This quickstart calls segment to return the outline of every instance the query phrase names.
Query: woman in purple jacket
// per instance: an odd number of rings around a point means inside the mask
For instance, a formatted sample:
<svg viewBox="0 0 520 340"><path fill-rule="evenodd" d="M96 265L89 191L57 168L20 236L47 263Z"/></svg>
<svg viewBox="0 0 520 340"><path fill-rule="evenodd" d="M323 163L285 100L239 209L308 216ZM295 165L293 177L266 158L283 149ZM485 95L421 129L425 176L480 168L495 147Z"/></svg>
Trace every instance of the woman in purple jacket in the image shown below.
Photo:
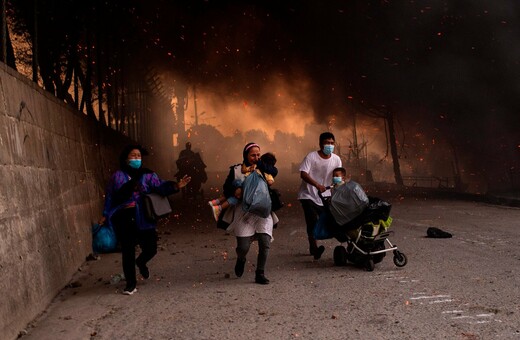
<svg viewBox="0 0 520 340"><path fill-rule="evenodd" d="M123 270L126 280L126 286L122 294L131 295L137 291L136 287L137 283L135 265L144 279L148 279L150 274L147 264L157 253L157 237L155 221L148 220L145 216L143 198L144 194L152 192L167 196L177 192L189 183L191 178L187 176L183 177L179 182L161 180L156 173L149 169L142 167L142 156L148 153L139 145L128 145L121 153L119 158L120 168L112 175L106 190L104 209L100 224L107 222L113 225L121 245ZM135 259L135 247L139 243L141 250L140 255Z"/></svg>

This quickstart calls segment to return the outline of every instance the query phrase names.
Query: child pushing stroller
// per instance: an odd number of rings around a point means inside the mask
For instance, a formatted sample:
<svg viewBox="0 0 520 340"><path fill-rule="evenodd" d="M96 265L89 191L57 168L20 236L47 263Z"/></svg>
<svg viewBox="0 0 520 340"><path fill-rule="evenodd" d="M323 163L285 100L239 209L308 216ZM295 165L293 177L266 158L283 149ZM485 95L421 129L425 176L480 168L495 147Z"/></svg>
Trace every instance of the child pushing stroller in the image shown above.
<svg viewBox="0 0 520 340"><path fill-rule="evenodd" d="M349 263L362 267L371 272L376 264L382 261L387 252L394 252L393 260L395 265L399 267L405 266L407 262L406 256L398 250L396 246L392 244L388 238L390 234L388 230L392 222L390 215L391 205L381 199L367 196L360 185L347 177L345 168L336 168L333 172L333 183L331 187L332 194L329 199L321 196L326 211L319 218L315 228L315 239L335 238L342 244L334 248L334 264L341 267Z"/></svg>

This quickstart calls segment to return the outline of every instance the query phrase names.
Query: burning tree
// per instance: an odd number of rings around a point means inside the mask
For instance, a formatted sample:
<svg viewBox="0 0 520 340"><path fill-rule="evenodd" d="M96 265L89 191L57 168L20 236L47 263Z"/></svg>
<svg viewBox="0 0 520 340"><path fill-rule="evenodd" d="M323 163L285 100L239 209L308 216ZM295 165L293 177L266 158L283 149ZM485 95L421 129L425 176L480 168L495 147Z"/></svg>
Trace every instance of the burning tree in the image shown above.
<svg viewBox="0 0 520 340"><path fill-rule="evenodd" d="M390 149L390 153L392 158L394 174L395 181L398 186L403 186L404 184L400 168L399 157L397 146L397 140L395 127L394 122L394 114L390 108L385 105L381 105L380 107L375 107L367 105L364 101L361 101L358 106L361 108L360 113L374 118L380 118L384 120L385 126L385 133L387 145L387 151L385 157L388 156L388 148Z"/></svg>

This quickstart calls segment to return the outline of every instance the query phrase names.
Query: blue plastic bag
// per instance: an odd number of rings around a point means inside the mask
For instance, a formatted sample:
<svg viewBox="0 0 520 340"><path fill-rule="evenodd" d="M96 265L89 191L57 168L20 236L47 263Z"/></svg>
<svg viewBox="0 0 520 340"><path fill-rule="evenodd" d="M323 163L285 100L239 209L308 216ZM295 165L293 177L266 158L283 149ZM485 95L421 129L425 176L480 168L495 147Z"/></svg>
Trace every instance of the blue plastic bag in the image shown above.
<svg viewBox="0 0 520 340"><path fill-rule="evenodd" d="M243 188L243 198L242 207L244 211L252 213L264 218L268 217L271 213L271 198L270 198L268 185L264 178L257 171L253 171L244 181Z"/></svg>
<svg viewBox="0 0 520 340"><path fill-rule="evenodd" d="M114 252L117 247L117 238L112 226L108 224L101 225L97 223L92 223L92 244L94 253L107 253Z"/></svg>
<svg viewBox="0 0 520 340"><path fill-rule="evenodd" d="M328 223L330 222L330 217L326 214L328 213L321 213L315 226L314 231L314 238L317 240L323 240L333 238L333 234L328 227Z"/></svg>

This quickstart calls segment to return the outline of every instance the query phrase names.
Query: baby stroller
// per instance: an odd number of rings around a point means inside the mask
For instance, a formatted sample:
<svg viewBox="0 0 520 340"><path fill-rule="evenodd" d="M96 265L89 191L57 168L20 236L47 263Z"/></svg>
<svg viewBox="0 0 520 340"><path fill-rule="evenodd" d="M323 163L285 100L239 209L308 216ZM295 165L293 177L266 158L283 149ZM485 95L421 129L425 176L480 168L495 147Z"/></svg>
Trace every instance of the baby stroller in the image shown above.
<svg viewBox="0 0 520 340"><path fill-rule="evenodd" d="M320 197L324 203L325 211L320 217L315 227L315 239L335 238L342 244L335 247L333 257L335 266L343 266L349 263L362 267L369 271L373 271L376 264L381 262L388 252L393 252L393 262L398 267L404 267L407 263L407 257L398 250L397 246L392 244L388 238L393 232L388 230L392 222L390 215L391 204L376 197L370 197L366 195L359 184L353 181L349 181L335 189L331 197L323 197L320 192Z"/></svg>

